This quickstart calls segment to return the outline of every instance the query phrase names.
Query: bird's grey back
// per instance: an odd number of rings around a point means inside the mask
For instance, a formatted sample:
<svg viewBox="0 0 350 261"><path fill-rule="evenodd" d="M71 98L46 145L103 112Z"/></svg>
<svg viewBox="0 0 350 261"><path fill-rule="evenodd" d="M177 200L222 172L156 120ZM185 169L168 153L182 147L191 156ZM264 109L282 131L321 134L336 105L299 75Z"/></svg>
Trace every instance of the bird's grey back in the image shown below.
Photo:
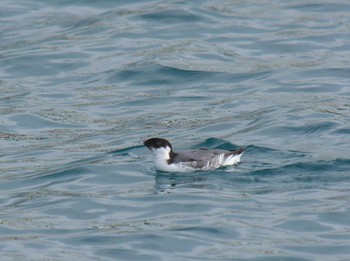
<svg viewBox="0 0 350 261"><path fill-rule="evenodd" d="M215 149L213 150L202 149L198 150L193 150L183 151L175 154L172 160L172 163L178 163L185 162L194 167L198 168L202 168L206 166L208 162L209 161L213 158L221 154L224 154L226 158L226 156L239 154L242 152L240 151L230 151Z"/></svg>

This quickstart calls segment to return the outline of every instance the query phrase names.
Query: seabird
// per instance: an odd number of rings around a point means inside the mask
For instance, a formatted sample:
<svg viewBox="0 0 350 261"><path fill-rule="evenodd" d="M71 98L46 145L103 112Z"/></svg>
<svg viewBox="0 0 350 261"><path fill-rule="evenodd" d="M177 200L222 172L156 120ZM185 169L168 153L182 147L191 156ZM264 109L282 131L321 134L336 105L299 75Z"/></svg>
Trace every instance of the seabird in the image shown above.
<svg viewBox="0 0 350 261"><path fill-rule="evenodd" d="M154 164L156 169L167 172L192 172L198 170L209 170L216 169L220 167L233 165L238 163L244 151L243 147L237 150L204 149L183 151L181 152L174 152L171 144L168 140L160 138L152 138L143 142L146 147L151 151L154 157Z"/></svg>

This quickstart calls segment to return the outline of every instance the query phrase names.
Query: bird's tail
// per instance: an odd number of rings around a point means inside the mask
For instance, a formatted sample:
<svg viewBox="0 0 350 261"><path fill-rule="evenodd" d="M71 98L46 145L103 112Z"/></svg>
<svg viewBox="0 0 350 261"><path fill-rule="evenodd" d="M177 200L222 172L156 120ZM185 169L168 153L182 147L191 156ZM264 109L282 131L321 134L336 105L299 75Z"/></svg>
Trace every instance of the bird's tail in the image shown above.
<svg viewBox="0 0 350 261"><path fill-rule="evenodd" d="M236 164L240 162L240 159L245 149L241 148L240 149L231 151L231 152L226 154L225 157L224 163L223 164L224 166L228 166Z"/></svg>

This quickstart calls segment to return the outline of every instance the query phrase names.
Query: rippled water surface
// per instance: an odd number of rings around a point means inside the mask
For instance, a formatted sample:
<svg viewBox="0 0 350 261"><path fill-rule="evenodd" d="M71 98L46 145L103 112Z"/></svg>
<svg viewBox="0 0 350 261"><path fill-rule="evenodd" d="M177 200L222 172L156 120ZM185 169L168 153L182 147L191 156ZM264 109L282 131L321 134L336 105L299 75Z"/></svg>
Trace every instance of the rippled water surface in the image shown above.
<svg viewBox="0 0 350 261"><path fill-rule="evenodd" d="M345 0L327 1L280 1L276 0L250 1L128 1L4 0L0 12L0 244L1 260L329 260L350 260L350 2ZM213 171L182 174L157 172L153 167L151 156L141 141L154 136L168 138L177 150L206 147L226 149L247 148L238 166Z"/></svg>

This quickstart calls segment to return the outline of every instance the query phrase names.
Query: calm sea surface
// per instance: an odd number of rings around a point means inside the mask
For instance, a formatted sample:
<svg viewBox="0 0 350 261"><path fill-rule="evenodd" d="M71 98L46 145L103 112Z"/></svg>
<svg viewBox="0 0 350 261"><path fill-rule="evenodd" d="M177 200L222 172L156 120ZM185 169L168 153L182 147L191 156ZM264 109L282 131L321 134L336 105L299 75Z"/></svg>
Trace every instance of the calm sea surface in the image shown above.
<svg viewBox="0 0 350 261"><path fill-rule="evenodd" d="M237 260L272 261L350 260L350 2L346 0L325 1L306 0L162 1L23 0L15 1L5 0L1 2L0 19L0 260ZM206 147L228 149L247 148L238 166L208 172L183 174L157 172L153 166L151 154L142 145L142 140L156 136L169 139L177 150Z"/></svg>

